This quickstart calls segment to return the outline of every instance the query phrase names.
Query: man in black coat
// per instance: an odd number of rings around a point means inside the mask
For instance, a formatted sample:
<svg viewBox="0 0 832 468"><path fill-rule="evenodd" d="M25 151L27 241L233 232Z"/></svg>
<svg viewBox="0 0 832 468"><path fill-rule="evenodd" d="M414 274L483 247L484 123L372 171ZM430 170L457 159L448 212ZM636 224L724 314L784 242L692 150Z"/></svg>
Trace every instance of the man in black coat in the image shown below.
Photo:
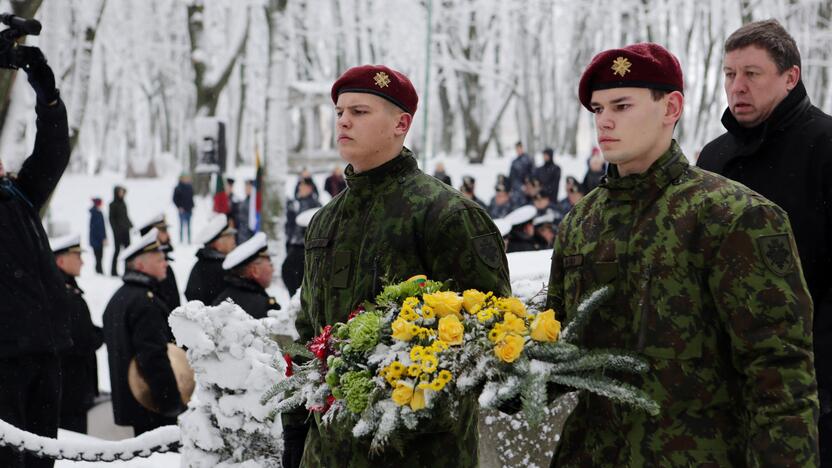
<svg viewBox="0 0 832 468"><path fill-rule="evenodd" d="M70 346L69 313L60 305L65 293L63 278L57 267L38 213L43 208L59 181L69 161L70 151L66 110L56 89L54 76L40 50L34 47L18 46L15 50L23 55L23 68L36 95L37 130L33 152L24 162L16 178L9 178L0 162L0 298L0 419L32 433L53 438L57 436L60 396L60 368L58 354ZM52 467L54 461L18 453L9 447L0 447L0 467Z"/></svg>
<svg viewBox="0 0 832 468"><path fill-rule="evenodd" d="M198 300L207 305L213 304L214 301L227 285L224 279L225 272L222 268L222 264L227 254L233 250L236 246L235 234L236 230L228 224L227 217L223 215L216 215L210 219L207 225L198 235L198 241L204 245L196 254L198 260L191 271L184 295L188 301Z"/></svg>
<svg viewBox="0 0 832 468"><path fill-rule="evenodd" d="M73 346L61 353L62 391L60 421L60 427L80 433L87 433L87 412L93 406L94 398L99 394L98 387L96 351L103 343L103 330L93 324L88 306L76 281L76 277L80 276L82 266L80 238L77 234L53 240L51 244L58 268L63 273L66 291L63 304L70 316L70 329Z"/></svg>
<svg viewBox="0 0 832 468"><path fill-rule="evenodd" d="M704 147L697 162L699 166L742 183L778 204L787 212L792 226L804 274L814 305L814 354L821 406L819 429L821 466L832 466L832 307L832 175L832 118L811 104L800 76L800 55L794 40L775 20L745 24L726 40L724 61L725 87L729 105L721 120L728 131Z"/></svg>
<svg viewBox="0 0 832 468"><path fill-rule="evenodd" d="M280 306L274 298L269 296L265 289L270 285L274 271L273 265L268 250L267 239L265 233L259 232L247 241L241 244L230 253L223 262L223 268L227 273L226 279L229 286L222 292L214 302L214 306L230 299L253 317L259 319L267 316L269 310L280 310Z"/></svg>
<svg viewBox="0 0 832 468"><path fill-rule="evenodd" d="M163 247L158 241L156 229L151 229L147 234L126 249L124 254L126 272L123 278L124 283L111 298L103 314L104 336L107 345L115 424L133 426L135 435L166 425L176 424L176 418L185 408L180 395L167 353L167 344L173 342L173 337L166 322L170 311L166 303L159 299L159 287L166 274L167 264ZM154 402L160 409L159 413L148 410L135 399L128 384L128 370L132 359L136 360L138 368L148 385Z"/></svg>
<svg viewBox="0 0 832 468"><path fill-rule="evenodd" d="M114 251L111 266L111 276L118 276L117 264L121 249L130 244L130 230L133 225L129 218L126 205L124 199L126 192L126 188L116 185L113 190L113 199L109 205L109 221L113 235Z"/></svg>
<svg viewBox="0 0 832 468"><path fill-rule="evenodd" d="M508 188L513 193L523 194L523 185L532 177L534 169L534 161L525 151L522 142L518 141L515 146L516 154L515 159L511 162L508 180Z"/></svg>
<svg viewBox="0 0 832 468"><path fill-rule="evenodd" d="M538 180L541 192L546 192L556 199L558 195L560 178L561 178L561 169L558 165L554 163L553 156L553 148L546 148L542 151L544 164L535 169L533 173L533 179Z"/></svg>
<svg viewBox="0 0 832 468"><path fill-rule="evenodd" d="M290 296L293 296L302 283L304 271L304 257L305 253L304 238L308 223L297 223L297 218L299 214L309 210L321 207L321 203L313 196L312 183L311 179L304 179L299 186L297 199L287 201L287 217L285 226L287 255L282 266L282 278Z"/></svg>
<svg viewBox="0 0 832 468"><path fill-rule="evenodd" d="M160 282L158 293L161 300L169 307L169 313L181 305L180 295L177 282L172 267L167 262L166 275ZM167 230L168 226L166 222L164 214L160 213L145 223L139 230L139 233L142 237L154 228L158 234L158 239L165 253L168 262L174 261L169 255L174 250L171 244L170 236Z"/></svg>

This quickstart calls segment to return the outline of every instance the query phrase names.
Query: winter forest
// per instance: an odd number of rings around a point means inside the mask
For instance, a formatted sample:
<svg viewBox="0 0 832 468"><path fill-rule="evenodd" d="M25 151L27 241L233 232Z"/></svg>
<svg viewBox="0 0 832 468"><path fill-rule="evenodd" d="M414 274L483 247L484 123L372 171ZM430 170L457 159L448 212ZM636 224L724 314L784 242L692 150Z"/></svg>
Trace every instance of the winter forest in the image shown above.
<svg viewBox="0 0 832 468"><path fill-rule="evenodd" d="M256 151L264 158L271 201L279 207L285 177L305 166L322 170L336 161L332 131L334 116L328 90L335 78L349 66L381 62L408 74L421 96L408 144L424 160L440 155L463 157L476 164L488 155L509 155L515 140L522 140L531 154L551 145L558 154L586 154L592 144L590 114L582 110L577 99L577 81L590 58L601 49L650 40L665 45L680 58L686 78L686 110L676 134L689 156L722 131L719 119L725 106L721 72L722 44L726 36L744 22L772 17L779 19L796 39L802 52L804 80L813 102L828 113L832 107L830 72L832 0L73 0L5 0L0 10L42 21L42 34L25 40L42 48L52 66L69 113L72 150L69 172L95 174L105 171L132 177L153 177L173 167L187 171L196 165L196 118L215 115L225 123L229 167L253 165ZM34 138L34 97L20 74L2 70L0 74L0 154L13 171L28 153Z"/></svg>

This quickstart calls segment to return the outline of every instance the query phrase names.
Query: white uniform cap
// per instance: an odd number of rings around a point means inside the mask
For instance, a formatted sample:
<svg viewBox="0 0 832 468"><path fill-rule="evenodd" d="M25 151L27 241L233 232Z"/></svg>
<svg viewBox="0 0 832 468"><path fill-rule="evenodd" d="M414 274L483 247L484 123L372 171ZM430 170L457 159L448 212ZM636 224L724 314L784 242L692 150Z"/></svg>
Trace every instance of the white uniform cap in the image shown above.
<svg viewBox="0 0 832 468"><path fill-rule="evenodd" d="M546 213L540 216L535 217L532 223L536 226L547 223L554 224L555 218L555 214L551 211L547 211Z"/></svg>
<svg viewBox="0 0 832 468"><path fill-rule="evenodd" d="M227 216L223 214L219 214L210 218L207 224L196 236L197 243L207 245L223 235L231 235L236 234L237 230L230 226L229 227Z"/></svg>
<svg viewBox="0 0 832 468"><path fill-rule="evenodd" d="M314 215L320 208L313 208L304 211L298 214L295 221L299 227L308 227L311 220Z"/></svg>
<svg viewBox="0 0 832 468"><path fill-rule="evenodd" d="M167 227L167 226L164 214L160 212L156 215L145 222L139 229L140 235L144 236L150 229L155 228Z"/></svg>
<svg viewBox="0 0 832 468"><path fill-rule="evenodd" d="M504 237L510 232L512 227L511 223L504 218L500 218L493 220L493 222L499 231L501 236Z"/></svg>
<svg viewBox="0 0 832 468"><path fill-rule="evenodd" d="M125 262L130 260L134 257L144 253L153 252L164 252L163 246L158 241L158 230L155 228L152 229L135 241L130 244L119 257Z"/></svg>
<svg viewBox="0 0 832 468"><path fill-rule="evenodd" d="M530 205L526 205L518 208L509 213L504 219L511 223L512 226L521 225L533 220L537 214L537 210L534 206Z"/></svg>
<svg viewBox="0 0 832 468"><path fill-rule="evenodd" d="M49 240L52 252L56 255L69 252L82 252L81 245L80 236L76 234L70 235L63 236Z"/></svg>
<svg viewBox="0 0 832 468"><path fill-rule="evenodd" d="M252 237L238 246L228 254L223 262L222 266L224 270L231 270L237 267L245 264L259 257L268 257L267 248L268 250L268 239L264 232L258 232Z"/></svg>

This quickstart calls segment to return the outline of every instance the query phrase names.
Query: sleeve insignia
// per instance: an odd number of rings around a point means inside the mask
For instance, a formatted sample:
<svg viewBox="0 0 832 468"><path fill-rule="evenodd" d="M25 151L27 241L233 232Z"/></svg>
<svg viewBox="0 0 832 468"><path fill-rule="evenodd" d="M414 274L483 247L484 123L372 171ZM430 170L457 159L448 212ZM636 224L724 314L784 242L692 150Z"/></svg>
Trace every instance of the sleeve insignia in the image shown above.
<svg viewBox="0 0 832 468"><path fill-rule="evenodd" d="M501 244L502 240L497 233L491 233L479 236L470 239L473 243L474 249L477 253L480 259L488 266L493 269L499 268L501 263Z"/></svg>
<svg viewBox="0 0 832 468"><path fill-rule="evenodd" d="M632 64L627 58L619 56L615 59L611 68L615 74L624 77L630 70Z"/></svg>
<svg viewBox="0 0 832 468"><path fill-rule="evenodd" d="M384 72L380 72L376 73L373 79L374 79L375 83L379 88L383 88L388 87L391 81L388 75Z"/></svg>
<svg viewBox="0 0 832 468"><path fill-rule="evenodd" d="M795 259L792 253L790 240L788 234L779 234L777 235L764 236L757 238L757 244L764 262L767 267L774 273L779 276L784 276L792 272L795 266Z"/></svg>

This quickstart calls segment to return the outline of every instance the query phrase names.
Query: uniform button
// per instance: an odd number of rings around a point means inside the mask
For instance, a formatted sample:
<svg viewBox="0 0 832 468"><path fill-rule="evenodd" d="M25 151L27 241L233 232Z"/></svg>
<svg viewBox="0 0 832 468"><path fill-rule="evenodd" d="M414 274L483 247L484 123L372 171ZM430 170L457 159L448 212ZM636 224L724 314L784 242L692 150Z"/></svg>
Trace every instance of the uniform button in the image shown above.
<svg viewBox="0 0 832 468"><path fill-rule="evenodd" d="M152 299L154 296L152 292L151 291L147 291L147 297Z"/></svg>
<svg viewBox="0 0 832 468"><path fill-rule="evenodd" d="M18 279L23 277L23 271L19 269L14 271L14 277Z"/></svg>

